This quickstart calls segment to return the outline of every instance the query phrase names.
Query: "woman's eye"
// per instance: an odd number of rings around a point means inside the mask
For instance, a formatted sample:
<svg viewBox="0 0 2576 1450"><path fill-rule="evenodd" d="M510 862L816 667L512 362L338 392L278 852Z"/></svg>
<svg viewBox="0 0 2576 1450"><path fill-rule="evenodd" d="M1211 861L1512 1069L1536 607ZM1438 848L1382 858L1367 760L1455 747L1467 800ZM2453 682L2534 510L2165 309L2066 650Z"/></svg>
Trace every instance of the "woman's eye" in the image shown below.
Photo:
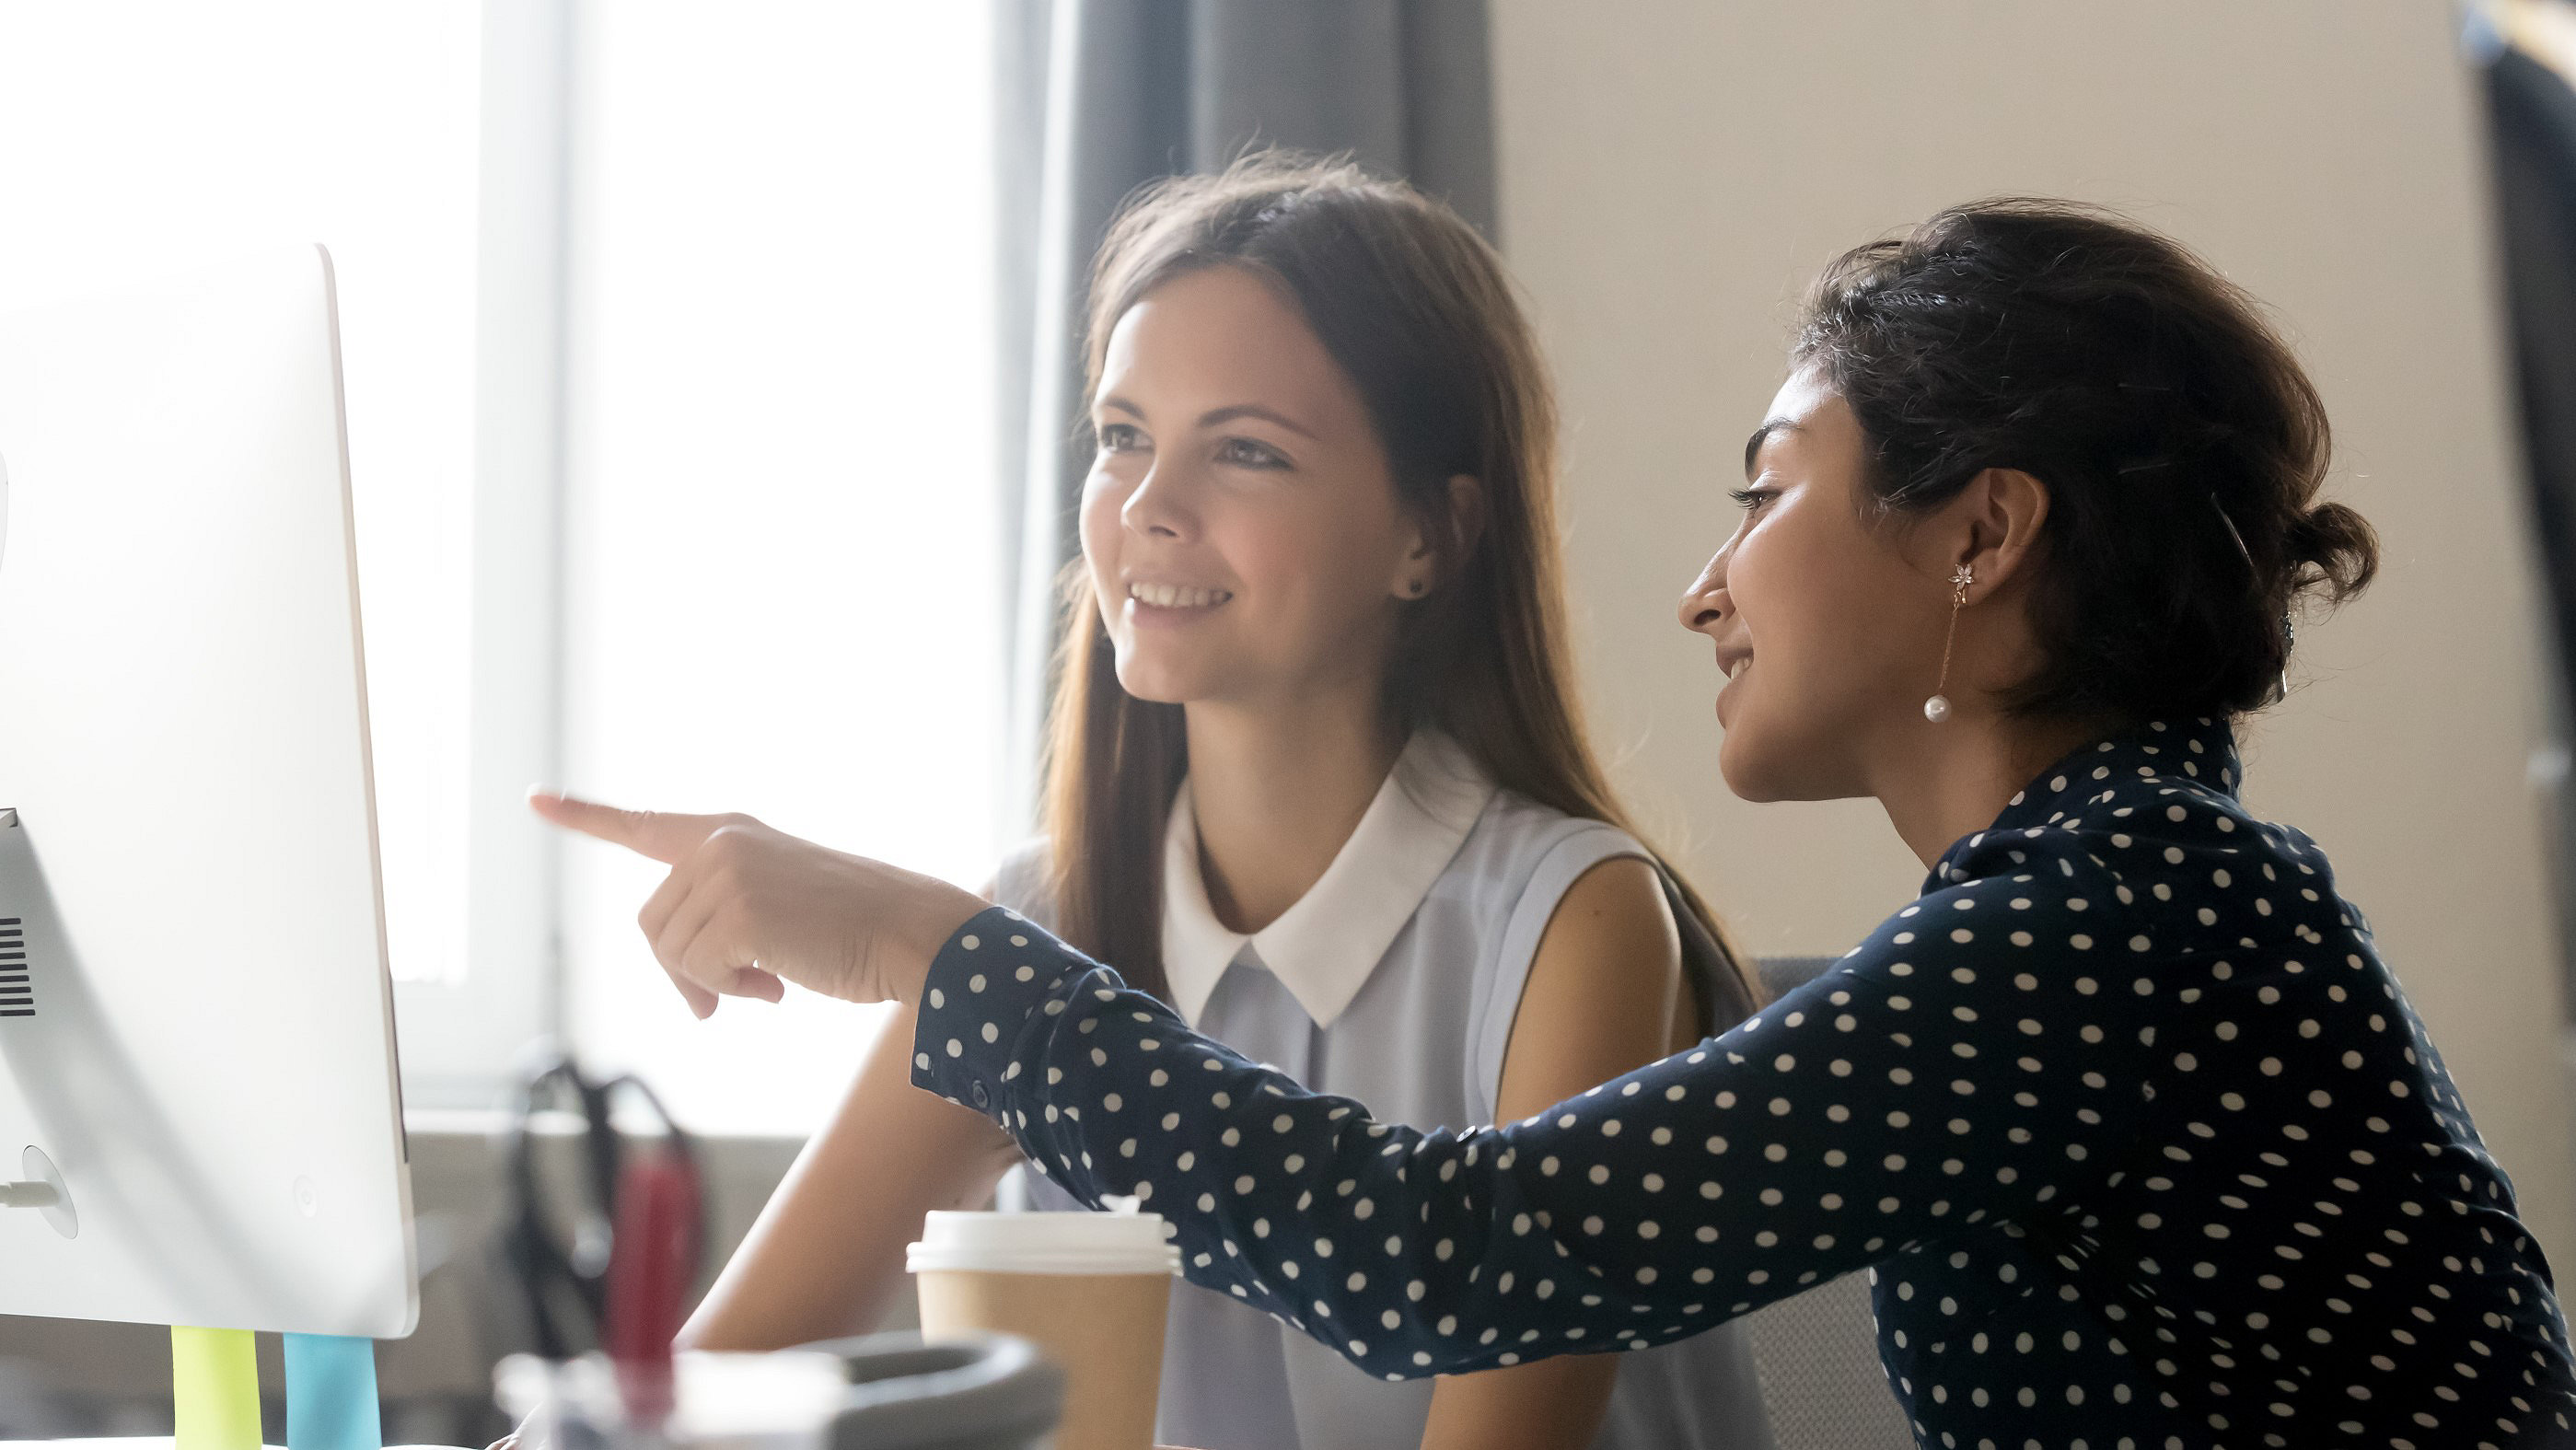
<svg viewBox="0 0 2576 1450"><path fill-rule="evenodd" d="M1110 423L1100 426L1096 431L1098 446L1103 452L1122 452L1143 446L1144 440L1141 430L1130 424L1122 423Z"/></svg>
<svg viewBox="0 0 2576 1450"><path fill-rule="evenodd" d="M1730 490L1730 496L1738 506L1749 512L1754 512L1777 495L1777 490L1758 488Z"/></svg>
<svg viewBox="0 0 2576 1450"><path fill-rule="evenodd" d="M1290 464L1283 455L1258 441L1246 438L1228 438L1220 445L1218 456L1220 461L1235 466L1263 469L1286 469Z"/></svg>

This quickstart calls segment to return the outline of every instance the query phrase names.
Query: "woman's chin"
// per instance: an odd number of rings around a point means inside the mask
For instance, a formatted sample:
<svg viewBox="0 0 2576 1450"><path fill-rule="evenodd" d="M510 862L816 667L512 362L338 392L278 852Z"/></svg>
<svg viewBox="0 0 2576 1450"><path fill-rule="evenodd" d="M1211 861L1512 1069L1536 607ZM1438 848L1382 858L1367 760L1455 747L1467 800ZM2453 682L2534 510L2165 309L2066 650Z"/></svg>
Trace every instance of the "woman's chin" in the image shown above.
<svg viewBox="0 0 2576 1450"><path fill-rule="evenodd" d="M1718 776L1740 801L1778 801L1757 754L1735 743L1741 737L1734 731L1726 731L1726 739L1718 743Z"/></svg>
<svg viewBox="0 0 2576 1450"><path fill-rule="evenodd" d="M1731 793L1748 803L1809 802L1859 798L1870 794L1848 759L1790 748L1772 748L1769 741L1782 738L1779 731L1766 738L1761 731L1747 731L1740 720L1721 741L1718 770ZM1787 743L1815 739L1812 733L1791 731L1786 736Z"/></svg>
<svg viewBox="0 0 2576 1450"><path fill-rule="evenodd" d="M1794 756L1770 747L1771 734L1747 723L1740 714L1732 724L1725 726L1719 753L1719 773L1732 794L1751 804L1824 798L1812 790Z"/></svg>
<svg viewBox="0 0 2576 1450"><path fill-rule="evenodd" d="M1175 667L1171 662L1144 658L1139 654L1122 655L1117 662L1116 674L1120 687L1130 696L1146 703L1185 704L1208 697L1209 691L1199 672Z"/></svg>
<svg viewBox="0 0 2576 1450"><path fill-rule="evenodd" d="M1778 798L1765 792L1767 781L1758 750L1740 723L1733 726L1723 726L1718 761L1720 776L1732 794L1749 802L1760 802Z"/></svg>

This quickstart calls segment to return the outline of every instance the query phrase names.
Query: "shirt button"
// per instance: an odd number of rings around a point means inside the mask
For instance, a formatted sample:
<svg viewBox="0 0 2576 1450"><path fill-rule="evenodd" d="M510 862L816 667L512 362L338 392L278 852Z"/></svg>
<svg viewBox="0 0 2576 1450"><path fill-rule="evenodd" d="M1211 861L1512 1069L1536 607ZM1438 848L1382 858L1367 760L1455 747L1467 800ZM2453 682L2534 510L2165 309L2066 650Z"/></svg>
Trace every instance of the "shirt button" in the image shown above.
<svg viewBox="0 0 2576 1450"><path fill-rule="evenodd" d="M970 1085L970 1096L975 1108L982 1109L989 1109L989 1094L984 1084L978 1080Z"/></svg>

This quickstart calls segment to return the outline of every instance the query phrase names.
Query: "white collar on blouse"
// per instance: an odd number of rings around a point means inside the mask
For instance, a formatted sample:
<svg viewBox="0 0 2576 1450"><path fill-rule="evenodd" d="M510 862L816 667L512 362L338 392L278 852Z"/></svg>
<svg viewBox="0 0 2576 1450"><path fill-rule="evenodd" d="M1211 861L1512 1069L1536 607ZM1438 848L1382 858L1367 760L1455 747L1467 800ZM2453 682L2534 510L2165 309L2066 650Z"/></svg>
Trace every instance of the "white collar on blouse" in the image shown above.
<svg viewBox="0 0 2576 1450"><path fill-rule="evenodd" d="M1318 1026L1329 1026L1354 998L1452 859L1497 789L1453 741L1425 732L1411 738L1356 828L1314 886L1269 926L1249 936L1233 931L1215 917L1204 885L1190 784L1183 780L1165 830L1161 950L1174 1005L1186 1021L1197 1023L1221 976L1250 943L1252 964L1273 972Z"/></svg>

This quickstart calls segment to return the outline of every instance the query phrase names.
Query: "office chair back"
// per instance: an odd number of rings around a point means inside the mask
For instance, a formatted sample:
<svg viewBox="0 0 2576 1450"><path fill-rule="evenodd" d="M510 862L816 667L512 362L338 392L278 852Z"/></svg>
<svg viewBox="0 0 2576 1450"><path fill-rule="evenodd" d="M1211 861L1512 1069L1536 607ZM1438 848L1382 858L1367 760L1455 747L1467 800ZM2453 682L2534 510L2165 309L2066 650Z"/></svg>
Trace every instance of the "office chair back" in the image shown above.
<svg viewBox="0 0 2576 1450"><path fill-rule="evenodd" d="M1758 1310L1744 1319L1778 1450L1910 1450L1916 1444L1890 1391L1879 1356L1867 1274L1855 1273ZM1776 1000L1834 966L1837 957L1770 957L1757 963L1767 995Z"/></svg>

